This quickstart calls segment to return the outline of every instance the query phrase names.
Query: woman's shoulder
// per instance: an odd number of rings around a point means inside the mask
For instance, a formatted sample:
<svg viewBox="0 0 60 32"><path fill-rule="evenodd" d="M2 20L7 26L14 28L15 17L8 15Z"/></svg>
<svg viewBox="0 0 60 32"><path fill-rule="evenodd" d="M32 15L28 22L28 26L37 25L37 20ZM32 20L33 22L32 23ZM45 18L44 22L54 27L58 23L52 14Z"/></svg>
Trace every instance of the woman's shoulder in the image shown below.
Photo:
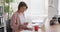
<svg viewBox="0 0 60 32"><path fill-rule="evenodd" d="M18 13L17 12L13 12L15 13L11 16L18 16Z"/></svg>

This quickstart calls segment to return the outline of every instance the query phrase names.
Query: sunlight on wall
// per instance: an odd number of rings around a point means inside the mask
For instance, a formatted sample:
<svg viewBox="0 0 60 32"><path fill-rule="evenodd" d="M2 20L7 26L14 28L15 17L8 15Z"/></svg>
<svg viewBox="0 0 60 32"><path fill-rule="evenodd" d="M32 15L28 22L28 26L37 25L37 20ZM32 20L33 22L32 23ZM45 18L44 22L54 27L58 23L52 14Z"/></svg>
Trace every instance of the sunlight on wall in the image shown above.
<svg viewBox="0 0 60 32"><path fill-rule="evenodd" d="M45 0L31 0L29 6L30 4L30 10L27 11L29 12L26 12L26 15L37 16L47 16L47 11L45 11ZM28 2L27 1L27 3L28 3ZM42 3L42 4L41 5L41 3Z"/></svg>

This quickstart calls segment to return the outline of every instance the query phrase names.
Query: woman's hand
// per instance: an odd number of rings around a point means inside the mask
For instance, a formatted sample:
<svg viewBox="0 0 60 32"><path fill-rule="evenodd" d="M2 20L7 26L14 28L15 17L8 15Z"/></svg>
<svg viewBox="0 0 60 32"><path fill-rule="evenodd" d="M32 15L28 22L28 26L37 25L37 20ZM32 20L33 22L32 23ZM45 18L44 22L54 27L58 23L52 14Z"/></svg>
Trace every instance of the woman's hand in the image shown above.
<svg viewBox="0 0 60 32"><path fill-rule="evenodd" d="M27 27L23 30L34 30L32 28L28 28L27 25L30 23L26 22L25 21L24 26Z"/></svg>
<svg viewBox="0 0 60 32"><path fill-rule="evenodd" d="M25 24L19 25L19 29L22 30L20 29L27 30L32 30L34 29L30 28L27 27L28 23L28 22L23 23Z"/></svg>
<svg viewBox="0 0 60 32"><path fill-rule="evenodd" d="M28 25L28 22L25 22L24 25Z"/></svg>
<svg viewBox="0 0 60 32"><path fill-rule="evenodd" d="M33 28L27 28L27 30L31 30L32 32Z"/></svg>
<svg viewBox="0 0 60 32"><path fill-rule="evenodd" d="M26 21L24 24L20 24L18 27L18 29L26 29L28 24Z"/></svg>

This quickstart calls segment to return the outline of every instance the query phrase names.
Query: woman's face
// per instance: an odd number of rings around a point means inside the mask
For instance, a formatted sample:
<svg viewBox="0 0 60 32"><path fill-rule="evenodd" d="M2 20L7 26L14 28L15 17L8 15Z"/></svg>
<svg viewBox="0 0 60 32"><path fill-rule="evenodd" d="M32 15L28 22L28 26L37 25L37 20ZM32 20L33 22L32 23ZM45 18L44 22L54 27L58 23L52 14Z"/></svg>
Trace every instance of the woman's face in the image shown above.
<svg viewBox="0 0 60 32"><path fill-rule="evenodd" d="M26 7L24 6L22 7L20 7L19 12L20 12L24 13L22 12L26 11Z"/></svg>

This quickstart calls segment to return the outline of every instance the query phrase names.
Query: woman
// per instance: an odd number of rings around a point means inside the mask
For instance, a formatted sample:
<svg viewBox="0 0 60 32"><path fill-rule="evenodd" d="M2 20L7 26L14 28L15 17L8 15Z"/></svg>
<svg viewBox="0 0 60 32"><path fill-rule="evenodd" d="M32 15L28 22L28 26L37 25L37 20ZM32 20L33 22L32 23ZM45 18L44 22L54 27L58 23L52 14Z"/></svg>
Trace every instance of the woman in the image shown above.
<svg viewBox="0 0 60 32"><path fill-rule="evenodd" d="M25 29L29 30L33 30L32 29L27 27L28 23L26 21L25 23L24 11L26 11L28 7L27 6L24 2L20 2L18 6L18 11L14 13L11 19L11 23L10 24L13 31L14 32L20 32L22 30L27 30Z"/></svg>

